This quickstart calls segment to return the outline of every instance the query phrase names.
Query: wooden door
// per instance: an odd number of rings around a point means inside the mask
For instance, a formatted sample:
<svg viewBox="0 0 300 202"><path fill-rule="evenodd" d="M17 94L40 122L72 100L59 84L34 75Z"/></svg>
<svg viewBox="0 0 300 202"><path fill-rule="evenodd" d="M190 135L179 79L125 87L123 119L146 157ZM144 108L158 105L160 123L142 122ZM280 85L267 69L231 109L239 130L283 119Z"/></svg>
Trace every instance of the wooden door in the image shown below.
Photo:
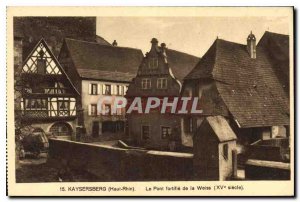
<svg viewBox="0 0 300 202"><path fill-rule="evenodd" d="M98 121L94 121L92 127L92 136L95 137L99 137L99 129L100 131L99 122Z"/></svg>

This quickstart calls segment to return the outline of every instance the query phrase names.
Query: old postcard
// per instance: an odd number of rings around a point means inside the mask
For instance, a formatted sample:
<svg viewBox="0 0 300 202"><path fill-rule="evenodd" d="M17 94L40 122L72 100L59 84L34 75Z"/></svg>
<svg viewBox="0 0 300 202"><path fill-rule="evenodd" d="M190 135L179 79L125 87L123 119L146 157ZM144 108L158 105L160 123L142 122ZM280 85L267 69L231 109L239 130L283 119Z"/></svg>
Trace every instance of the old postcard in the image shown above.
<svg viewBox="0 0 300 202"><path fill-rule="evenodd" d="M7 7L7 162L8 192L9 196L294 196L294 51L293 7Z"/></svg>

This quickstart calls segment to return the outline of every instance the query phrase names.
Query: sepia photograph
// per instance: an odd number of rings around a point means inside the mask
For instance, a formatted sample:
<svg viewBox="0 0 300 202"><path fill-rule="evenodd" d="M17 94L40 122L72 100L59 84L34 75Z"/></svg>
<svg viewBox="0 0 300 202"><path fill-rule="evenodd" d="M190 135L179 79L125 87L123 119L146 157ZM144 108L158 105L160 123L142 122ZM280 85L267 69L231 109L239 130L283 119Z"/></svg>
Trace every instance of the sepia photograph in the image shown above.
<svg viewBox="0 0 300 202"><path fill-rule="evenodd" d="M294 179L294 124L293 7L235 8L178 8L170 15L172 9L156 7L127 8L103 8L103 13L94 10L74 8L75 15L64 13L62 6L53 14L41 15L37 8L8 7L8 61L7 72L9 92L8 105L8 175L9 181L8 192L14 195L41 195L20 190L21 186L54 186L55 195L190 195L225 195L246 195L253 192L256 183L260 186L282 184L281 192L266 192L270 195L292 195ZM138 183L143 183L138 189Z"/></svg>

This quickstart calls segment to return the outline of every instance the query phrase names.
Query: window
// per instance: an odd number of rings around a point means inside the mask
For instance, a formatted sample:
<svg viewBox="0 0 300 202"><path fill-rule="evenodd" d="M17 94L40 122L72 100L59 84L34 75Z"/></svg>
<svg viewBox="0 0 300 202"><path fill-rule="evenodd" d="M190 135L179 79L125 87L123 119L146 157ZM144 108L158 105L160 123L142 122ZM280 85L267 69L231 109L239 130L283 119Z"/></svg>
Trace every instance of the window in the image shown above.
<svg viewBox="0 0 300 202"><path fill-rule="evenodd" d="M142 80L142 89L150 89L151 87L151 80L147 78L143 79Z"/></svg>
<svg viewBox="0 0 300 202"><path fill-rule="evenodd" d="M40 59L37 59L37 73L40 74L45 74L46 72L46 60L42 58L38 58Z"/></svg>
<svg viewBox="0 0 300 202"><path fill-rule="evenodd" d="M161 135L162 139L167 139L171 137L171 128L169 127L161 127Z"/></svg>
<svg viewBox="0 0 300 202"><path fill-rule="evenodd" d="M153 58L149 59L148 65L150 69L154 69L158 68L158 59L156 58Z"/></svg>
<svg viewBox="0 0 300 202"><path fill-rule="evenodd" d="M105 110L104 115L111 115L111 105L107 104L103 105L105 106Z"/></svg>
<svg viewBox="0 0 300 202"><path fill-rule="evenodd" d="M150 137L150 127L148 126L143 125L142 128L142 139L145 140L149 139Z"/></svg>
<svg viewBox="0 0 300 202"><path fill-rule="evenodd" d="M91 95L97 95L97 93L98 95L97 84L91 84Z"/></svg>
<svg viewBox="0 0 300 202"><path fill-rule="evenodd" d="M69 114L69 101L65 100L59 100L58 103L58 115L61 116L68 116Z"/></svg>
<svg viewBox="0 0 300 202"><path fill-rule="evenodd" d="M104 95L111 95L111 85L105 85Z"/></svg>
<svg viewBox="0 0 300 202"><path fill-rule="evenodd" d="M97 114L97 105L96 104L92 104L91 107L91 116L96 116Z"/></svg>
<svg viewBox="0 0 300 202"><path fill-rule="evenodd" d="M228 159L228 144L224 144L223 147L223 155L226 160Z"/></svg>
<svg viewBox="0 0 300 202"><path fill-rule="evenodd" d="M185 127L185 132L190 133L194 132L193 131L194 125L193 124L193 120L190 116L189 118L186 118L185 120L184 127L185 125L184 129Z"/></svg>
<svg viewBox="0 0 300 202"><path fill-rule="evenodd" d="M52 84L49 88L45 88L44 91L45 93L54 94L62 94L66 93L66 89L62 83L60 82L55 82L53 87L53 85Z"/></svg>
<svg viewBox="0 0 300 202"><path fill-rule="evenodd" d="M167 78L158 78L157 81L157 88L160 89L167 89Z"/></svg>
<svg viewBox="0 0 300 202"><path fill-rule="evenodd" d="M69 102L67 101L60 101L58 102L59 104L59 110L68 110L69 108Z"/></svg>
<svg viewBox="0 0 300 202"><path fill-rule="evenodd" d="M121 95L120 90L120 86L118 85L116 85L116 93L117 95Z"/></svg>
<svg viewBox="0 0 300 202"><path fill-rule="evenodd" d="M25 102L26 110L46 110L47 108L46 99L25 99Z"/></svg>
<svg viewBox="0 0 300 202"><path fill-rule="evenodd" d="M124 86L118 85L116 85L116 91L117 95L124 95Z"/></svg>

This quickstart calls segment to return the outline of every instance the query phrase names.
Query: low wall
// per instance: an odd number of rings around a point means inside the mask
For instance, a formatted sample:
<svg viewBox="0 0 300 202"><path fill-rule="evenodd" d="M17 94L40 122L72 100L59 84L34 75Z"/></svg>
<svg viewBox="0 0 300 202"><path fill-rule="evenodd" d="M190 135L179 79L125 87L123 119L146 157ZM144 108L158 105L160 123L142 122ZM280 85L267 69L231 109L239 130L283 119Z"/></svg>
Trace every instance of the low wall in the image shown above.
<svg viewBox="0 0 300 202"><path fill-rule="evenodd" d="M280 147L267 145L252 145L248 146L249 150L248 150L250 154L249 158L254 159L264 160L275 161L281 161L281 156Z"/></svg>
<svg viewBox="0 0 300 202"><path fill-rule="evenodd" d="M66 140L50 139L49 142L49 157L57 164L65 165L70 168L88 172L95 175L104 181L119 181L160 180L192 180L193 174L193 154L185 153L167 152L132 149L117 148L110 146L103 146L87 143L74 142Z"/></svg>
<svg viewBox="0 0 300 202"><path fill-rule="evenodd" d="M289 139L285 138L275 138L277 139L261 140L260 140L248 146L249 157L250 159L254 159L270 161L279 161L289 162Z"/></svg>
<svg viewBox="0 0 300 202"><path fill-rule="evenodd" d="M246 162L245 167L245 174L246 180L289 180L290 178L290 164L288 163L279 162L271 161L265 161L253 159L250 159Z"/></svg>

